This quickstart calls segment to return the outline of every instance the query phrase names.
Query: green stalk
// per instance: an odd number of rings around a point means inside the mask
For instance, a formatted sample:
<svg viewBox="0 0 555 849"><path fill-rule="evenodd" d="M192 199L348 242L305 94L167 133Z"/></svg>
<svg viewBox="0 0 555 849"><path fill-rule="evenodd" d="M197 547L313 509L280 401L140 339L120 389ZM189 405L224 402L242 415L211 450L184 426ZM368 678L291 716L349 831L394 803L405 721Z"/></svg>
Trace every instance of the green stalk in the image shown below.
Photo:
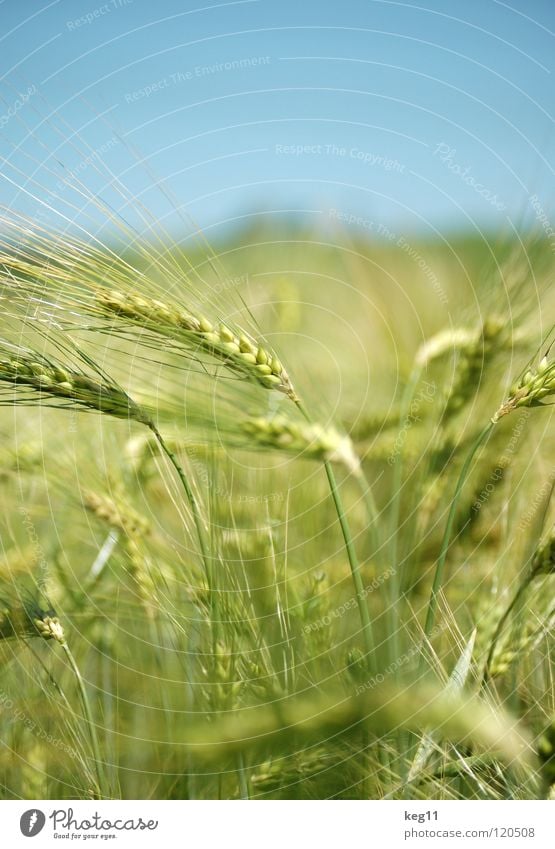
<svg viewBox="0 0 555 849"><path fill-rule="evenodd" d="M460 496L468 475L473 460L478 450L488 437L495 423L490 420L480 433L471 448L462 467L452 500L436 567L428 606L424 632L426 640L430 638L435 622L435 618L437 609L438 597L443 581L444 571L447 555L451 542L453 527Z"/></svg>
<svg viewBox="0 0 555 849"><path fill-rule="evenodd" d="M370 486L362 469L356 478L360 488L366 511L369 528L369 537L372 548L372 557L376 557L381 545L378 528L379 511Z"/></svg>
<svg viewBox="0 0 555 849"><path fill-rule="evenodd" d="M391 649L390 654L390 661L395 662L401 653L399 645L399 632L401 625L401 619L399 607L402 595L402 576L400 572L398 560L399 520L400 516L401 494L403 479L403 451L401 450L395 464L393 477L390 534L390 565L394 570L389 580L389 633ZM421 366L415 366L412 371L403 393L399 418L400 429L408 416L414 394L422 373Z"/></svg>
<svg viewBox="0 0 555 849"><path fill-rule="evenodd" d="M97 779L97 784L98 796L101 798L110 798L110 794L105 786L104 772L100 755L100 749L96 730L96 726L93 720L90 704L83 679L77 664L66 640L63 639L59 641L65 653L76 679L81 698L86 721L89 729L90 740L95 764L95 768Z"/></svg>
<svg viewBox="0 0 555 849"><path fill-rule="evenodd" d="M369 666L373 666L374 641L372 631L372 627L364 594L364 589L358 559L353 541L349 523L346 516L333 469L329 461L325 461L324 465L332 497L342 533L349 563L361 622L363 639L366 653L366 661ZM296 405L307 421L311 422L310 417L301 402L297 400Z"/></svg>
<svg viewBox="0 0 555 849"><path fill-rule="evenodd" d="M240 799L246 800L250 799L248 779L246 771L243 753L239 752L236 757L239 782Z"/></svg>
<svg viewBox="0 0 555 849"><path fill-rule="evenodd" d="M391 542L390 557L392 565L396 566L397 556L400 507L400 494L402 486L403 472L403 453L401 450L398 460L395 464L393 479L390 536ZM413 370L403 392L399 416L399 426L401 427L408 416L414 393L420 379L422 371L421 367L415 366Z"/></svg>
<svg viewBox="0 0 555 849"><path fill-rule="evenodd" d="M175 454L166 443L154 423L150 421L149 426L161 448L175 469L185 492L192 513L200 548L206 577L210 590L212 649L212 656L215 657L216 647L218 639L218 632L219 614L217 596L217 592L214 587L212 571L212 563L205 539L205 532L198 504L184 471ZM241 797L248 798L248 785L243 764L238 762L238 772ZM221 776L218 781L219 793L221 799Z"/></svg>
<svg viewBox="0 0 555 849"><path fill-rule="evenodd" d="M362 636L366 653L366 662L369 667L373 666L374 640L372 633L372 625L368 611L368 606L364 597L364 586L360 572L360 566L354 544L350 526L344 510L343 504L333 469L330 462L326 461L324 465L332 498L344 541L354 586L360 620L362 627ZM308 423L312 420L298 398L296 404Z"/></svg>
<svg viewBox="0 0 555 849"><path fill-rule="evenodd" d="M185 474L173 451L168 446L154 423L150 422L149 427L159 444L162 450L174 467L180 479L192 512L203 561L207 576L210 575L209 561L210 561L205 539L203 525L198 504Z"/></svg>
<svg viewBox="0 0 555 849"><path fill-rule="evenodd" d="M346 516L333 469L329 461L325 461L324 465L331 493L343 536L346 551L350 567L361 622L363 639L366 653L366 661L369 667L373 666L374 643L372 631L372 627L364 594L364 588L358 560L348 520ZM301 402L297 398L296 405L308 422L312 422L310 417Z"/></svg>
<svg viewBox="0 0 555 849"><path fill-rule="evenodd" d="M333 469L329 462L324 463L331 493L342 532L356 595L362 628L362 632L368 665L372 664L374 645L371 622L364 594L364 588L360 568L349 525L343 506Z"/></svg>

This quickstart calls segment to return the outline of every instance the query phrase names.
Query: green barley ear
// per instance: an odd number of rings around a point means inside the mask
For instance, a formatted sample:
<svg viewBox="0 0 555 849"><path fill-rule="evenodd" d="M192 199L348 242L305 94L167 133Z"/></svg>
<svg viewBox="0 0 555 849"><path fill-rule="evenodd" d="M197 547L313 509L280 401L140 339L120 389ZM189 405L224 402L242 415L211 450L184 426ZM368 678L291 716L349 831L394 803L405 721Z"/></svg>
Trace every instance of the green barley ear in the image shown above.
<svg viewBox="0 0 555 849"><path fill-rule="evenodd" d="M161 300L152 281L141 279L141 274L124 260L108 263L105 255L78 240L63 242L49 238L34 230L30 222L21 233L16 229L26 249L21 257L0 252L0 271L4 271L4 283L9 296L28 307L31 295L36 309L42 305L50 315L53 302L60 320L74 324L76 316L96 318L103 321L102 330L124 335L136 329L146 331L140 342L148 347L160 348L160 340L152 336L162 337L174 343L174 350L178 348L197 359L201 355L222 364L231 371L266 388L281 391L297 404L298 399L286 370L274 352L243 329L216 318L208 318L192 304ZM119 284L118 288L103 285L107 273ZM155 298L146 293L154 290ZM110 320L109 328L105 326L106 319ZM66 265L72 267L69 274Z"/></svg>
<svg viewBox="0 0 555 849"><path fill-rule="evenodd" d="M350 434L353 440L357 442L362 442L378 436L383 436L384 431L390 430L394 428L398 428L403 412L400 405L396 405L383 412L369 412L357 416L356 420L350 420L344 421L344 425Z"/></svg>
<svg viewBox="0 0 555 849"><path fill-rule="evenodd" d="M257 446L282 450L325 462L333 462L343 464L354 474L360 474L360 463L349 437L338 433L334 428L326 428L318 424L291 421L282 415L271 419L261 417L248 419L242 423L242 430Z"/></svg>
<svg viewBox="0 0 555 849"><path fill-rule="evenodd" d="M485 666L484 677L484 683L492 674L492 667L498 643L504 627L510 616L522 601L530 586L538 576L555 574L555 524L546 539L538 545L531 559L530 567L522 579L511 601L500 618L495 631L491 640L489 651Z"/></svg>
<svg viewBox="0 0 555 849"><path fill-rule="evenodd" d="M555 363L549 362L547 356L544 356L536 368L527 370L520 379L511 388L508 399L504 402L492 418L494 423L507 414L520 407L533 407L544 406L543 399L555 393Z"/></svg>
<svg viewBox="0 0 555 849"><path fill-rule="evenodd" d="M530 611L534 610L534 615L526 618L522 623L521 632L515 637L509 631L509 637L503 641L499 640L500 645L495 650L489 668L489 675L492 679L504 675L510 670L514 663L524 658L530 658L533 651L543 644L548 634L553 631L555 620L555 612L551 609L551 598L540 586L537 597L541 609L537 610L534 600L529 602ZM542 609L545 605L547 609Z"/></svg>
<svg viewBox="0 0 555 849"><path fill-rule="evenodd" d="M416 364L420 367L426 367L434 361L450 354L455 354L475 365L476 357L486 359L497 351L510 350L514 345L526 345L527 336L523 331L517 331L510 335L507 331L508 324L507 319L499 315L492 314L481 322L479 326L473 328L460 326L441 330L422 344L419 349L416 356Z"/></svg>
<svg viewBox="0 0 555 849"><path fill-rule="evenodd" d="M150 522L131 507L120 500L107 495L88 490L83 493L82 499L84 508L114 530L119 530L127 537L136 539L147 535L150 531Z"/></svg>
<svg viewBox="0 0 555 849"><path fill-rule="evenodd" d="M16 447L12 445L2 445L0 448L0 480L11 476L17 474L31 473L41 467L44 459L43 454L42 445L39 440L34 439L21 444Z"/></svg>
<svg viewBox="0 0 555 849"><path fill-rule="evenodd" d="M25 581L30 579L34 582L33 575L35 574L41 558L35 546L29 544L23 547L13 546L0 559L0 585L11 588L20 580Z"/></svg>
<svg viewBox="0 0 555 849"><path fill-rule="evenodd" d="M34 623L38 633L42 638L47 640L52 639L61 644L65 643L65 636L63 628L57 617L46 616L43 618L38 618L34 620Z"/></svg>
<svg viewBox="0 0 555 849"><path fill-rule="evenodd" d="M214 322L199 313L141 295L113 290L101 290L96 293L97 305L106 316L119 319L142 329L170 338L195 353L203 353L219 361L232 370L268 389L277 389L297 403L298 399L288 375L278 358L244 331L233 328L222 322Z"/></svg>
<svg viewBox="0 0 555 849"><path fill-rule="evenodd" d="M442 583L444 570L455 520L455 516L461 493L475 455L489 437L492 430L501 418L520 407L544 406L543 399L555 393L555 363L550 363L545 355L536 369L528 369L511 389L508 399L503 403L476 438L466 458L458 479L455 493L450 506L444 534L434 576L426 620L425 631L428 636L433 627L437 605L437 595ZM494 645L499 633L496 633L486 665L486 674L493 655ZM515 598L514 604L527 585L526 580L521 586ZM500 622L500 628L504 622L504 618Z"/></svg>
<svg viewBox="0 0 555 849"><path fill-rule="evenodd" d="M256 791L262 793L275 793L282 789L287 792L292 786L301 785L304 789L307 783L323 774L339 775L331 771L341 766L343 775L345 771L345 752L339 747L328 749L324 747L310 747L286 756L279 757L276 761L267 760L257 766L257 770L251 777L251 782Z"/></svg>
<svg viewBox="0 0 555 849"><path fill-rule="evenodd" d="M6 601L0 605L0 639L10 639L16 637L41 637L45 639L54 639L59 641L60 633L63 637L63 631L53 609L43 609L35 599L23 597L13 601Z"/></svg>
<svg viewBox="0 0 555 849"><path fill-rule="evenodd" d="M93 410L122 419L131 419L150 426L150 416L126 394L124 390L107 379L94 378L71 367L65 366L30 349L14 346L0 340L0 386L5 394L10 390L6 403L34 404L55 401L58 406Z"/></svg>
<svg viewBox="0 0 555 849"><path fill-rule="evenodd" d="M353 648L347 653L346 662L346 667L347 671L353 680L358 684L359 684L368 678L368 668L366 660L362 651L358 648Z"/></svg>

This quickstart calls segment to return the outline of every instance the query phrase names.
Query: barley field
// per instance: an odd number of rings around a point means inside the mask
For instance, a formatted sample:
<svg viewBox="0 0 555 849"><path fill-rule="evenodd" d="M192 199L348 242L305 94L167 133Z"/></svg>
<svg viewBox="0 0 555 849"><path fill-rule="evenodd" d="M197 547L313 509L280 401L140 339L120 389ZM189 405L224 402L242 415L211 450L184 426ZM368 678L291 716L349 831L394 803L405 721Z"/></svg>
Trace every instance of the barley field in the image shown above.
<svg viewBox="0 0 555 849"><path fill-rule="evenodd" d="M332 232L258 225L211 245L201 233L179 242L147 220L140 235L95 199L109 225L101 239L38 223L12 210L2 213L0 261L0 414L1 588L0 787L4 799L500 799L547 798L554 780L553 591L555 552L552 398L555 394L555 356L551 354L552 256L547 240L530 232L525 238L373 239L335 227Z"/></svg>

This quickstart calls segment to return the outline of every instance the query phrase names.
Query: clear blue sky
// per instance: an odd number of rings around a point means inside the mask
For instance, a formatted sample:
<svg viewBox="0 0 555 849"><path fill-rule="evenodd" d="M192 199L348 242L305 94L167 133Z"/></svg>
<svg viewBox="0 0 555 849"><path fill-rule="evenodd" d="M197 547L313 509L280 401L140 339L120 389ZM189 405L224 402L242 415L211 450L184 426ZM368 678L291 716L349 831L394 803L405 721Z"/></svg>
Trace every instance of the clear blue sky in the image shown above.
<svg viewBox="0 0 555 849"><path fill-rule="evenodd" d="M102 178L85 156L97 150L108 168L125 181L170 228L178 225L160 191L151 189L155 180L213 237L237 217L297 210L301 220L312 226L335 219L370 232L385 226L430 233L462 227L498 228L541 219L555 227L554 132L553 128L555 3L550 0L422 0L418 2L306 0L242 0L238 2L109 0L1 1L0 53L2 65L0 140L4 174L24 183L33 178L51 187L69 170L97 191ZM9 183L1 181L0 201L33 212L36 207ZM32 92L15 115L14 104L27 90ZM106 197L117 206L117 195L106 190ZM82 140L67 138L77 130ZM145 158L140 168L134 157Z"/></svg>

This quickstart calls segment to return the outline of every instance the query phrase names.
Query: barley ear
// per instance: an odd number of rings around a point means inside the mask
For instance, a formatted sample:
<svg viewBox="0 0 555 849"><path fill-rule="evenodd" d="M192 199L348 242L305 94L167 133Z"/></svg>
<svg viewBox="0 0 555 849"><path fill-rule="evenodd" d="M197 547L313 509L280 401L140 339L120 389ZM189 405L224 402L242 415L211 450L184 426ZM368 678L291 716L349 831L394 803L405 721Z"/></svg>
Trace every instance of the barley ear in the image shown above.
<svg viewBox="0 0 555 849"><path fill-rule="evenodd" d="M298 399L286 370L276 356L245 332L234 329L222 322L214 322L190 309L186 309L141 295L113 290L101 290L96 293L97 304L105 315L119 318L138 327L170 338L192 350L206 354L221 362L233 371L239 372L267 389L278 389L296 403Z"/></svg>
<svg viewBox="0 0 555 849"><path fill-rule="evenodd" d="M492 422L497 423L499 419L520 407L533 407L544 406L543 399L555 393L555 363L548 361L546 355L535 369L528 369L520 379L511 388L508 398L500 407L492 418Z"/></svg>

